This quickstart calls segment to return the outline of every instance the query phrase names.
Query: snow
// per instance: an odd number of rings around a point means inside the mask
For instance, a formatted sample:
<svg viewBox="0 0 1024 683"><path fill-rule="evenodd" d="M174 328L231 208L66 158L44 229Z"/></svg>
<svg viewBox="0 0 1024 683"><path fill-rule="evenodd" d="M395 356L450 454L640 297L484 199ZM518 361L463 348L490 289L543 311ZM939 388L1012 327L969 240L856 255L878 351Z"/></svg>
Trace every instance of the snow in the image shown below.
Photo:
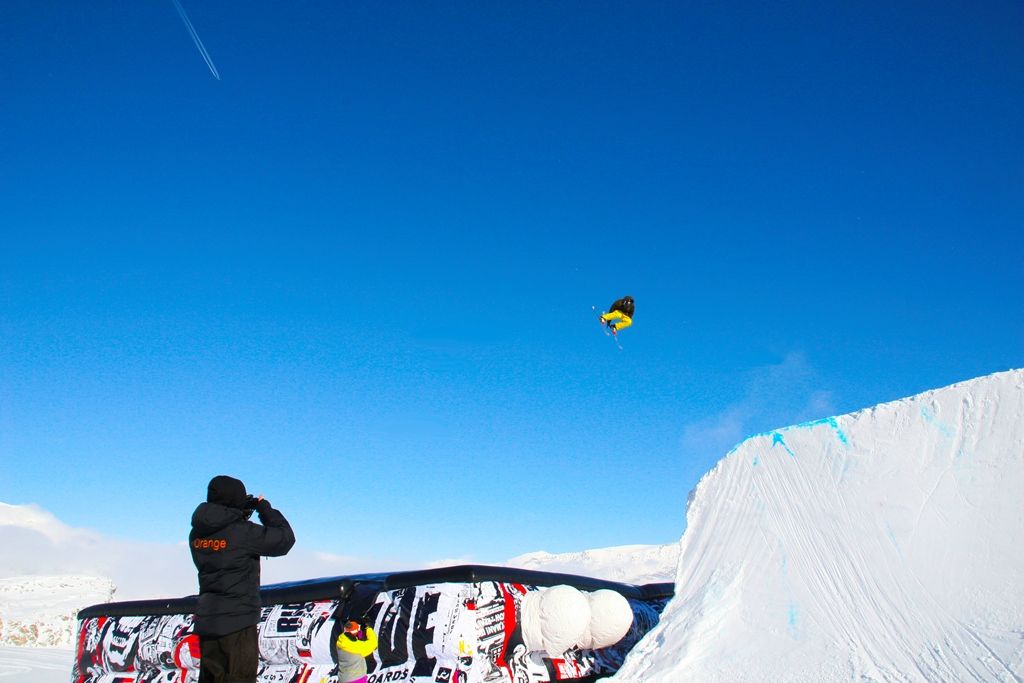
<svg viewBox="0 0 1024 683"><path fill-rule="evenodd" d="M1024 675L1024 519L1020 502L1024 483L1024 372L1017 370L989 376L851 414L752 437L733 450L699 484L688 510L676 581L676 594L658 626L632 651L614 680L650 683L694 681L1020 681Z"/></svg>
<svg viewBox="0 0 1024 683"><path fill-rule="evenodd" d="M0 683L68 683L71 676L71 664L74 650L58 648L33 648L0 646Z"/></svg>
<svg viewBox="0 0 1024 683"><path fill-rule="evenodd" d="M625 637L633 623L634 616L627 600L618 592L607 589L585 593L589 603L591 616L587 630L579 642L583 649L600 649L614 645Z"/></svg>
<svg viewBox="0 0 1024 683"><path fill-rule="evenodd" d="M115 589L114 585L109 579L87 576L28 576L0 579L0 645L68 648L73 647L77 613L83 607L112 600Z"/></svg>
<svg viewBox="0 0 1024 683"><path fill-rule="evenodd" d="M580 643L588 630L591 616L588 598L579 590L569 585L560 585L529 593L523 597L521 619L523 637L527 650L545 652L552 657L556 657Z"/></svg>
<svg viewBox="0 0 1024 683"><path fill-rule="evenodd" d="M92 530L71 527L36 505L11 505L0 502L0 546L12 551L0 554L0 577L33 576L96 576L108 578L116 584L118 600L128 600L194 593L196 584L195 573L184 541L177 545L111 538ZM139 571L139 557L147 557L147 571Z"/></svg>
<svg viewBox="0 0 1024 683"><path fill-rule="evenodd" d="M675 581L677 592L658 625L630 654L614 681L661 683L693 681L1024 681L1024 528L1020 491L1024 490L1024 371L1013 369L851 414L782 429L749 438L728 454L689 495L680 491L680 503L690 499L682 541L659 546L627 546L561 554L537 552L511 559L508 566L574 573L633 583ZM28 562L21 553L5 553L0 569L0 620L38 623L36 645L53 643L75 608L109 599L110 582L100 577L51 576L79 565L69 558L96 541L96 534L68 528L39 507L0 505L0 538L10 544L24 539L52 553ZM68 681L72 649L8 647L0 640L0 683Z"/></svg>
<svg viewBox="0 0 1024 683"><path fill-rule="evenodd" d="M639 584L669 582L674 580L680 549L679 542L662 545L629 545L571 553L553 554L542 551L521 555L506 561L507 566L525 569L577 574L619 582Z"/></svg>
<svg viewBox="0 0 1024 683"><path fill-rule="evenodd" d="M628 632L633 623L634 615L628 600L618 592L606 589L586 593L570 585L558 585L553 587L529 592L522 598L521 619L523 639L528 651L547 652L550 657L559 657L563 653L575 647L586 649L601 649L618 643Z"/></svg>

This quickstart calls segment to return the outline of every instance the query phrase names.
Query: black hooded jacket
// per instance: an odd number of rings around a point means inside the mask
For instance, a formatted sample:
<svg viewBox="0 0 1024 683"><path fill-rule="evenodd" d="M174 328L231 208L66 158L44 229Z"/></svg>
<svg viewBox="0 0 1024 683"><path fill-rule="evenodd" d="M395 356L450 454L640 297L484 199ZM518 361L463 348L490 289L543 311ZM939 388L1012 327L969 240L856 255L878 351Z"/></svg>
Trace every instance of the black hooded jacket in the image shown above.
<svg viewBox="0 0 1024 683"><path fill-rule="evenodd" d="M615 301L610 307L609 312L618 310L628 317L632 318L634 314L635 308L634 300L629 295Z"/></svg>
<svg viewBox="0 0 1024 683"><path fill-rule="evenodd" d="M246 513L240 508L215 502L202 502L193 513L189 542L193 561L198 570L199 596L195 619L195 630L199 635L219 636L228 634L258 623L261 609L260 588L260 556L281 556L286 554L295 543L294 533L286 519L264 499L256 506L262 525L248 521Z"/></svg>

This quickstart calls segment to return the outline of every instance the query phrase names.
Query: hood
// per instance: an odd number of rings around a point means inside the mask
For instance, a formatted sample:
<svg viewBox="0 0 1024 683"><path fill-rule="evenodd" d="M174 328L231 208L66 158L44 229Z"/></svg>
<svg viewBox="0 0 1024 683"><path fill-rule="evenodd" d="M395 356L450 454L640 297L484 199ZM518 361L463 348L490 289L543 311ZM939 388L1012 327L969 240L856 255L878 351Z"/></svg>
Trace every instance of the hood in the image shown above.
<svg viewBox="0 0 1024 683"><path fill-rule="evenodd" d="M216 503L203 502L197 507L193 514L191 522L192 528L198 536L204 536L218 531L235 522L245 520L245 514L239 509Z"/></svg>
<svg viewBox="0 0 1024 683"><path fill-rule="evenodd" d="M207 502L220 504L241 509L244 509L247 495L243 482L235 478L225 475L219 475L211 479L208 486Z"/></svg>

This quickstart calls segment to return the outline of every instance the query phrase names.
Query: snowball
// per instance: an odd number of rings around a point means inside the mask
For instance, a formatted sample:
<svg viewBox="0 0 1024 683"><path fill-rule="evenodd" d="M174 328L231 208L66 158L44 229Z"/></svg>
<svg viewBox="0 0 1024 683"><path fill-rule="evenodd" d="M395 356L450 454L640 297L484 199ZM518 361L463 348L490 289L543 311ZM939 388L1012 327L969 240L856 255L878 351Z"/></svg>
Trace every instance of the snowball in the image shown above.
<svg viewBox="0 0 1024 683"><path fill-rule="evenodd" d="M578 643L586 631L591 620L590 603L586 596L576 588L566 585L560 585L543 590L529 592L522 600L520 615L524 642L528 650L545 652L550 656L558 656L570 649Z"/></svg>
<svg viewBox="0 0 1024 683"><path fill-rule="evenodd" d="M603 589L587 594L591 617L586 631L578 642L579 646L585 649L598 649L611 646L620 641L629 630L633 622L633 611L625 597L613 590Z"/></svg>

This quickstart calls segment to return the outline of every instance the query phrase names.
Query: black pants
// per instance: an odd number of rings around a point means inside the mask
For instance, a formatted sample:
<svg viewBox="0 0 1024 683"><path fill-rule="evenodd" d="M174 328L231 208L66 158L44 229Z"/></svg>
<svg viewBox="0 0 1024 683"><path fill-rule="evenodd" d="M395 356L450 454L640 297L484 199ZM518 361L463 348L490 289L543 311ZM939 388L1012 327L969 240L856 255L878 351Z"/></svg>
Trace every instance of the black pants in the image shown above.
<svg viewBox="0 0 1024 683"><path fill-rule="evenodd" d="M254 625L223 636L199 636L201 655L199 683L256 683L259 657L257 627Z"/></svg>

